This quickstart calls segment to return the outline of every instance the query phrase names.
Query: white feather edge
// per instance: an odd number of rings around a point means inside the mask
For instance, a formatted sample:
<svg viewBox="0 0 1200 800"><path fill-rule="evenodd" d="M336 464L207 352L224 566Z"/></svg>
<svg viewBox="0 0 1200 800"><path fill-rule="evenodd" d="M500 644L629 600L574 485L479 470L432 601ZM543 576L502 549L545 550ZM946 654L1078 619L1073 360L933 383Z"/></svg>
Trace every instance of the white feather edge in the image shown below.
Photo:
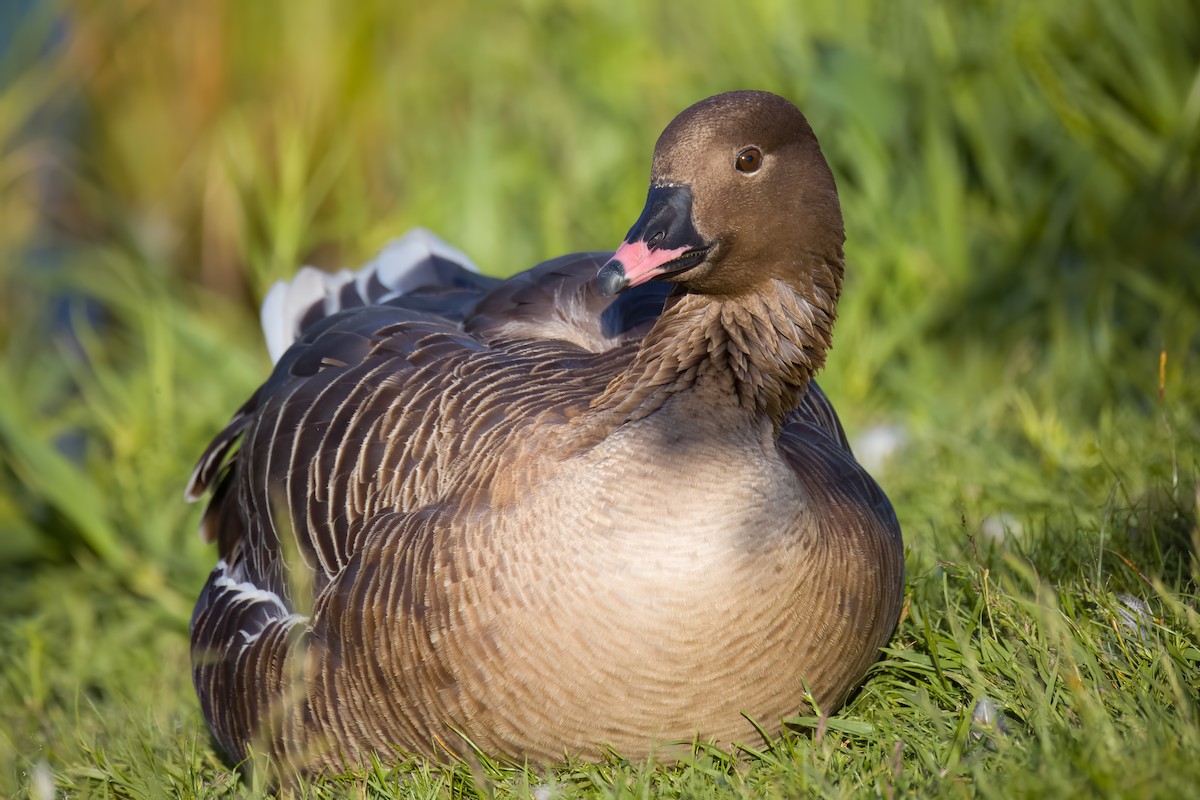
<svg viewBox="0 0 1200 800"><path fill-rule="evenodd" d="M354 280L359 296L366 297L373 275L389 290L380 300L401 296L427 282L423 271L413 269L432 255L455 262L473 272L480 272L466 255L426 229L416 228L385 246L377 256L357 271L341 270L335 273L328 273L311 266L302 266L290 281L279 281L272 286L263 300L260 316L263 332L272 363L277 363L299 334L299 323L307 311L322 301L327 315L339 310L339 292L346 284Z"/></svg>
<svg viewBox="0 0 1200 800"><path fill-rule="evenodd" d="M241 628L239 632L243 640L239 653L239 657L253 644L270 625L281 624L286 627L308 623L309 617L291 612L282 599L276 593L260 588L248 581L240 581L230 575L227 561L220 559L214 571L216 575L212 582L214 588L221 592L233 594L233 603L264 604L272 607L274 611L272 618L256 630Z"/></svg>

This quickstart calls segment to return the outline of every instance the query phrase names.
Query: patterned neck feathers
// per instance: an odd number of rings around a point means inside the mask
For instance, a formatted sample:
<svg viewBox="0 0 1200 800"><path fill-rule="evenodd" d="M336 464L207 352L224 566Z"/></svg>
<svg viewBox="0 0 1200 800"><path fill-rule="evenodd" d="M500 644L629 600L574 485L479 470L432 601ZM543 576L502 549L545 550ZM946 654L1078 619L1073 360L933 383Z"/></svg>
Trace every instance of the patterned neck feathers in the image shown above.
<svg viewBox="0 0 1200 800"><path fill-rule="evenodd" d="M691 390L712 394L714 407L722 401L754 414L767 416L778 428L786 414L796 406L810 378L823 366L835 317L838 280L818 281L802 292L784 280L771 279L757 291L736 297L717 299L695 293L673 297L628 367L592 403L593 410L615 413L625 421L638 420L658 410L675 394ZM835 268L829 267L829 278L833 278Z"/></svg>

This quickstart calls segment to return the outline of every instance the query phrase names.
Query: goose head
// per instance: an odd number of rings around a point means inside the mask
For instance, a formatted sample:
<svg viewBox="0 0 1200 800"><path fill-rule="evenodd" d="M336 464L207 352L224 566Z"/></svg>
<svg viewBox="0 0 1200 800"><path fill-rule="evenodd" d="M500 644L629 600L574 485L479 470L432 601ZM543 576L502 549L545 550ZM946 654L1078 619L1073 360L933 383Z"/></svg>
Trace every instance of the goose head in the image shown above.
<svg viewBox="0 0 1200 800"><path fill-rule="evenodd" d="M730 297L752 290L759 281L781 279L810 295L814 281L821 283L821 294L836 303L842 276L844 233L836 186L813 131L800 111L784 98L762 91L737 91L711 97L686 109L669 124L656 143L646 206L615 254L597 273L596 287L608 296L651 280L665 280L690 293Z"/></svg>

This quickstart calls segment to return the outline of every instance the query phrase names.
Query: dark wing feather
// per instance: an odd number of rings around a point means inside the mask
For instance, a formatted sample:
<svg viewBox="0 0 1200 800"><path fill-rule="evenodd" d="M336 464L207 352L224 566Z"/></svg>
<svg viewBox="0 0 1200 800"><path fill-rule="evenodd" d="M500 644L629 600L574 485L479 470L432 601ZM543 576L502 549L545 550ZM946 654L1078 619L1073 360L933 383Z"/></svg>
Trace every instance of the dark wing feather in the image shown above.
<svg viewBox="0 0 1200 800"><path fill-rule="evenodd" d="M786 423L779 439L779 448L794 471L802 477L807 491L815 506L826 509L814 522L825 531L824 540L837 547L845 548L858 553L860 562L889 565L898 570L899 576L886 570L862 573L854 595L844 598L853 629L880 632L889 637L900 612L903 589L903 550L900 527L892 505L880 486L854 459L833 409L813 384L804 401ZM875 648L863 648L858 663L843 665L848 674L862 675L877 657Z"/></svg>
<svg viewBox="0 0 1200 800"><path fill-rule="evenodd" d="M662 306L649 291L615 299L601 297L589 288L602 255L559 258L488 293L453 287L427 286L381 305L353 308L306 324L303 334L281 358L273 373L207 450L188 491L194 495L217 483L202 527L207 538L215 538L233 577L294 600L295 558L313 578L306 591L319 592L361 545L365 521L384 512L411 513L435 503L462 480L479 454L492 452L519 427L546 410L585 404L607 384L629 354L622 349L606 358L587 351L615 348L650 322ZM490 488L476 478L471 489L482 497ZM608 315L611 333L597 320ZM549 377L531 383L531 373Z"/></svg>
<svg viewBox="0 0 1200 800"><path fill-rule="evenodd" d="M796 423L805 423L811 425L825 433L844 450L849 453L851 449L837 413L824 393L815 381L810 381L806 391L796 408L785 416L785 425Z"/></svg>
<svg viewBox="0 0 1200 800"><path fill-rule="evenodd" d="M387 304L397 300L414 309L423 302L428 310L449 317L454 315L456 299L472 302L495 287L500 280L480 275L465 255L424 229L416 229L387 246L370 262L355 272L344 270L333 274L311 267L302 267L290 281L277 283L264 298L261 316L266 343L273 361L278 361L290 345L316 324L345 310Z"/></svg>
<svg viewBox="0 0 1200 800"><path fill-rule="evenodd" d="M596 273L610 257L612 253L588 253L565 256L544 263L507 281L489 294L475 307L465 327L470 332L486 340L560 340L570 342L590 352L602 352L621 345L641 340L662 311L670 286L658 281L631 288L614 298L600 295L593 286Z"/></svg>

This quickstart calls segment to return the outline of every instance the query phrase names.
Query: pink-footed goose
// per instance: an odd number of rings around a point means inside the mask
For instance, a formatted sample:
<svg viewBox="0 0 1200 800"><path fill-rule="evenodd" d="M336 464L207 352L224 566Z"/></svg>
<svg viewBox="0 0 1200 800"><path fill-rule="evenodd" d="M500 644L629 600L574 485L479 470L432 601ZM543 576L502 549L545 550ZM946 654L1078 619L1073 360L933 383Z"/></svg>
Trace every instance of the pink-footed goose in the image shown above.
<svg viewBox="0 0 1200 800"><path fill-rule="evenodd" d="M220 560L198 600L191 627L194 679L205 718L226 754L242 760L251 748L296 771L336 768L398 749L442 756L469 748L543 764L611 749L636 760L697 736L724 744L756 741L754 722L778 732L782 718L810 710L806 695L828 712L859 682L898 622L903 586L902 536L887 497L853 458L833 409L811 378L824 363L843 275L843 228L834 180L806 119L790 102L766 92L733 92L701 101L673 120L656 143L647 206L616 253L563 256L503 282L478 275L462 255L423 232L411 234L357 274L326 275L310 269L272 291L264 305L264 327L277 367L204 454L187 488L190 499L212 490L201 534L218 545Z"/></svg>

